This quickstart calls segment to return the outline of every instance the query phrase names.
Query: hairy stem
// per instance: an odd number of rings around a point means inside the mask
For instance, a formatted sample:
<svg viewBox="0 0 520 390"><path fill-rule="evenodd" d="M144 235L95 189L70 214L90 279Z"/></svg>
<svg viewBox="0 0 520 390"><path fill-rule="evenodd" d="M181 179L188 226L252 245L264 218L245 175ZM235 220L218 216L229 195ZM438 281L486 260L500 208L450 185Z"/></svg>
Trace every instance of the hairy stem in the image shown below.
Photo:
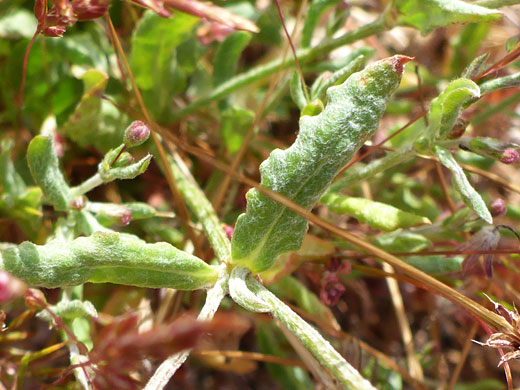
<svg viewBox="0 0 520 390"><path fill-rule="evenodd" d="M280 68L285 69L294 66L296 62L295 58L301 63L308 62L333 50L341 46L353 43L369 36L383 32L388 28L385 22L385 15L383 15L374 21L334 39L328 40L312 48L299 49L296 53L296 57L291 57L286 59L280 58L263 65L258 66L230 79L226 82L220 85L207 95L193 102L187 106L177 111L174 115L174 120L179 120L214 101L218 100L225 96L242 87L269 76L277 72Z"/></svg>
<svg viewBox="0 0 520 390"><path fill-rule="evenodd" d="M188 357L191 351L192 350L188 349L171 356L160 365L148 382L144 389L145 390L162 390L168 383L171 378ZM228 281L229 275L224 265L222 266L221 273L215 285L208 291L206 301L202 309L197 318L200 321L208 321L213 318L222 300L228 292Z"/></svg>
<svg viewBox="0 0 520 390"><path fill-rule="evenodd" d="M497 8L514 5L519 4L520 4L520 0L478 0L473 3L473 4L488 8Z"/></svg>
<svg viewBox="0 0 520 390"><path fill-rule="evenodd" d="M79 185L75 187L71 188L71 199L76 198L74 197L80 196L103 184L104 182L99 173L97 173Z"/></svg>
<svg viewBox="0 0 520 390"><path fill-rule="evenodd" d="M211 204L207 198L192 177L183 161L179 158L168 156L167 159L173 176L177 184L179 191L190 209L202 224L209 241L219 261L226 263L231 259L231 252L230 241L223 229L222 225Z"/></svg>
<svg viewBox="0 0 520 390"><path fill-rule="evenodd" d="M234 277L230 282L230 292L232 292L233 284L241 284L245 282L250 291L245 293L246 296L232 296L240 301L248 296L254 298L252 303L247 303L247 308L253 308L257 302L261 302L261 308L268 307L272 315L293 333L313 355L345 388L355 390L375 390L371 383L361 376L358 371L347 362L318 331L306 322L293 311L283 302L279 299L254 278L250 276L247 270L243 271L237 266L232 273ZM235 292L243 293L242 289L235 289Z"/></svg>

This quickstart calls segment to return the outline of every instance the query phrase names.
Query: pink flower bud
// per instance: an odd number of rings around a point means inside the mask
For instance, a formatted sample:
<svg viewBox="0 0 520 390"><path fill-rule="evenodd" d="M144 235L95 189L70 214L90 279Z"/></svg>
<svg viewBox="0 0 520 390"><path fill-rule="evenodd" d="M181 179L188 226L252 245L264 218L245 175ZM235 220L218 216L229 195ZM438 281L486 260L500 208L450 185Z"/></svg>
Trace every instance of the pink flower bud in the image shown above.
<svg viewBox="0 0 520 390"><path fill-rule="evenodd" d="M501 216L506 214L507 208L506 210L506 205L504 200L500 198L496 198L490 205L490 211L492 216L495 217Z"/></svg>
<svg viewBox="0 0 520 390"><path fill-rule="evenodd" d="M9 274L8 272L0 270L0 303L3 303L18 297L22 295L26 287L23 282Z"/></svg>
<svg viewBox="0 0 520 390"><path fill-rule="evenodd" d="M148 138L150 134L150 130L144 122L140 121L133 121L124 132L124 139L123 141L127 147L134 147L143 144Z"/></svg>
<svg viewBox="0 0 520 390"><path fill-rule="evenodd" d="M231 226L227 225L223 225L223 229L226 234L231 241L234 232L234 228Z"/></svg>
<svg viewBox="0 0 520 390"><path fill-rule="evenodd" d="M505 164L512 164L516 162L519 158L520 157L518 153L515 149L509 148L504 150L501 157L500 156L500 161Z"/></svg>

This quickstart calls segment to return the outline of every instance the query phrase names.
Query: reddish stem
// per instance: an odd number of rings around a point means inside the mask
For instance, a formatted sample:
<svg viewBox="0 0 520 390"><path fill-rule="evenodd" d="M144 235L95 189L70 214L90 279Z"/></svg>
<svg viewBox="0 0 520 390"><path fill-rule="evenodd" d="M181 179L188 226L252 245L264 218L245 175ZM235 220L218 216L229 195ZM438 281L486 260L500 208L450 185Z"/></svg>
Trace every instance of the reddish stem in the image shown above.
<svg viewBox="0 0 520 390"><path fill-rule="evenodd" d="M23 63L21 84L18 96L16 100L18 107L21 108L22 106L24 94L25 85L27 68L29 54L32 47L36 39L39 35L41 30L37 29L34 34L27 47L25 53Z"/></svg>

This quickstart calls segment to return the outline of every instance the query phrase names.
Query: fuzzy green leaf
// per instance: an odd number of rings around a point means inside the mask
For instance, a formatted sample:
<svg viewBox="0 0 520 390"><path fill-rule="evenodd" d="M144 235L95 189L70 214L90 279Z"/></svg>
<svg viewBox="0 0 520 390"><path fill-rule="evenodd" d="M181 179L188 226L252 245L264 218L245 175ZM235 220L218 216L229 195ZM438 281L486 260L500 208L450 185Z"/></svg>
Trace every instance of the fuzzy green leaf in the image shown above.
<svg viewBox="0 0 520 390"><path fill-rule="evenodd" d="M459 0L393 0L393 7L398 11L399 15L397 20L399 25L410 26L419 29L424 36L438 27L444 27L456 23L469 23L473 22L477 23L494 21L500 19L502 14L498 11L482 7Z"/></svg>
<svg viewBox="0 0 520 390"><path fill-rule="evenodd" d="M401 228L407 228L431 223L428 218L407 212L401 210L397 208L383 203L372 201L368 199L345 196L339 194L331 193L321 199L321 202L327 205L330 210L338 214L346 214L351 215L357 219L360 223L366 223L372 228L388 232Z"/></svg>
<svg viewBox="0 0 520 390"><path fill-rule="evenodd" d="M469 207L481 218L488 223L491 224L493 221L492 217L485 203L480 195L470 184L464 172L452 155L447 149L435 145L434 150L440 162L452 172L453 176L453 183L456 189L460 194L463 200L466 204Z"/></svg>
<svg viewBox="0 0 520 390"><path fill-rule="evenodd" d="M362 71L354 74L341 85L328 90L328 104L319 116L301 116L300 121L300 131L294 144L284 151L278 149L273 151L268 159L261 164L262 185L280 193L310 210L315 204L341 168L376 130L390 95L400 84L403 64L408 61L408 57L396 56L372 64ZM247 212L238 218L232 241L232 263L242 265L256 272L268 269L278 255L284 252L297 249L301 246L308 224L306 219L289 210L279 203L253 189L247 193Z"/></svg>
<svg viewBox="0 0 520 390"><path fill-rule="evenodd" d="M97 283L104 282L153 288L161 288L165 287L184 290L194 290L212 286L218 277L218 270L199 259L166 243L149 244L132 235L107 232L97 232L88 237L81 237L69 242L58 240L52 241L42 246L27 241L16 247L0 251L0 267L25 281L30 285L52 288L76 285L88 282Z"/></svg>
<svg viewBox="0 0 520 390"><path fill-rule="evenodd" d="M480 90L477 84L468 79L461 78L451 82L445 90L436 98L431 103L428 116L429 120L429 125L428 136L432 139L445 139L451 130L465 105L474 101L480 97Z"/></svg>
<svg viewBox="0 0 520 390"><path fill-rule="evenodd" d="M64 211L68 209L68 205L70 198L70 189L59 167L59 163L52 138L44 136L37 136L30 142L27 153L27 159L30 170L34 180L40 186L47 201L51 203L56 210Z"/></svg>

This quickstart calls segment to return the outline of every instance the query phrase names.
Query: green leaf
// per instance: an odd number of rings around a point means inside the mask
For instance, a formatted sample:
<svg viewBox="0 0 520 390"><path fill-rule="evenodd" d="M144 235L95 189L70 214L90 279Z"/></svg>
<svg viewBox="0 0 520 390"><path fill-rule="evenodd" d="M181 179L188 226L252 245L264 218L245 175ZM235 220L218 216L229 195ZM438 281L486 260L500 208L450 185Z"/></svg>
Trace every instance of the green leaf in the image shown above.
<svg viewBox="0 0 520 390"><path fill-rule="evenodd" d="M100 130L100 123L102 120L102 104L101 97L105 91L108 80L108 75L101 71L95 69L91 69L82 76L84 88L84 93L76 107L74 112L63 126L62 129L66 136L75 142L83 148L94 145L97 149L102 150L107 147L105 136Z"/></svg>
<svg viewBox="0 0 520 390"><path fill-rule="evenodd" d="M290 82L290 95L293 101L301 111L308 103L304 91L302 82L298 72L294 70Z"/></svg>
<svg viewBox="0 0 520 390"><path fill-rule="evenodd" d="M417 268L421 270L430 274L443 274L448 273L457 272L461 271L461 265L464 258L463 256L449 257L438 255L435 256L413 256L403 257L403 260Z"/></svg>
<svg viewBox="0 0 520 390"><path fill-rule="evenodd" d="M221 133L228 152L232 155L236 154L239 150L243 142L244 138L252 124L254 119L254 112L236 105L232 105L223 110L221 114L222 118L220 128Z"/></svg>
<svg viewBox="0 0 520 390"><path fill-rule="evenodd" d="M403 231L399 230L391 233L378 236L373 241L374 244L390 252L396 253L403 252L416 252L427 249L432 246L431 241L422 235L408 231Z"/></svg>
<svg viewBox="0 0 520 390"><path fill-rule="evenodd" d="M227 80L235 74L239 58L242 52L250 41L252 36L250 33L243 31L237 31L226 38L219 47L215 55L215 58L213 64L213 74L215 85L216 86L221 84Z"/></svg>
<svg viewBox="0 0 520 390"><path fill-rule="evenodd" d="M112 167L108 165L105 158L99 165L98 168L98 172L104 183L109 182L117 179L121 180L128 179L132 179L145 172L151 162L152 156L150 153L140 160L132 164L125 166L117 167Z"/></svg>
<svg viewBox="0 0 520 390"><path fill-rule="evenodd" d="M171 110L171 98L185 88L186 76L183 69L177 65L177 55L176 48L186 40L190 38L194 27L200 21L197 17L183 13L177 13L168 19L147 11L138 23L131 39L131 49L130 65L138 86L142 90L146 105L156 116L165 115Z"/></svg>
<svg viewBox="0 0 520 390"><path fill-rule="evenodd" d="M372 228L387 232L402 228L407 228L431 223L428 218L403 211L395 207L383 203L372 201L368 199L352 197L331 193L321 199L321 202L327 205L330 210L338 214L348 214L354 216L360 223L366 223Z"/></svg>
<svg viewBox="0 0 520 390"><path fill-rule="evenodd" d="M502 14L498 11L482 7L459 0L393 0L393 6L399 13L397 21L400 25L413 27L419 29L424 36L438 27L445 27L451 24L458 23L466 23L473 22L477 23L493 21L499 20Z"/></svg>
<svg viewBox="0 0 520 390"><path fill-rule="evenodd" d="M14 145L14 141L9 139L3 139L0 144L0 188L3 194L7 194L10 196L16 196L24 192L27 188L21 176L16 171L13 163L10 157L10 153Z"/></svg>
<svg viewBox="0 0 520 390"><path fill-rule="evenodd" d="M460 194L463 200L466 204L469 207L481 218L488 223L491 224L493 221L492 217L485 203L480 195L471 185L462 169L448 150L439 146L435 146L434 151L440 162L452 172L453 178L453 183L456 189Z"/></svg>
<svg viewBox="0 0 520 390"><path fill-rule="evenodd" d="M59 162L56 153L52 137L41 136L37 136L30 142L27 153L27 160L32 176L36 183L42 190L46 200L53 205L56 210L64 211L68 209L68 205L70 200L70 189L59 167Z"/></svg>
<svg viewBox="0 0 520 390"><path fill-rule="evenodd" d="M66 243L60 240L55 240L41 246L26 241L19 246L0 252L0 268L9 272L31 285L52 288L77 285L88 282L97 283L112 283L153 288L165 287L184 290L194 290L212 286L218 277L218 270L199 259L166 243L147 244L136 236L109 232L97 232L88 237L81 237Z"/></svg>
<svg viewBox="0 0 520 390"><path fill-rule="evenodd" d="M317 24L320 18L326 10L342 2L339 0L314 0L311 4L307 12L302 33L301 43L301 47L305 48L310 46L313 34Z"/></svg>
<svg viewBox="0 0 520 390"><path fill-rule="evenodd" d="M300 121L300 131L294 144L284 151L277 149L259 166L262 177L261 185L280 193L310 210L318 200L341 168L376 130L389 96L400 84L403 63L408 61L408 57L396 56L375 63L358 73L352 75L342 85L328 89L328 105L322 113L316 116L301 116ZM232 263L242 265L256 272L268 269L278 255L284 252L298 249L302 243L308 224L306 219L289 210L279 203L253 189L247 193L247 212L238 218L232 241Z"/></svg>
<svg viewBox="0 0 520 390"><path fill-rule="evenodd" d="M477 84L468 79L461 78L451 82L441 94L431 102L428 115L429 123L427 136L430 140L445 139L449 136L449 132L453 127L461 112L466 105L474 101L480 97L480 90Z"/></svg>

